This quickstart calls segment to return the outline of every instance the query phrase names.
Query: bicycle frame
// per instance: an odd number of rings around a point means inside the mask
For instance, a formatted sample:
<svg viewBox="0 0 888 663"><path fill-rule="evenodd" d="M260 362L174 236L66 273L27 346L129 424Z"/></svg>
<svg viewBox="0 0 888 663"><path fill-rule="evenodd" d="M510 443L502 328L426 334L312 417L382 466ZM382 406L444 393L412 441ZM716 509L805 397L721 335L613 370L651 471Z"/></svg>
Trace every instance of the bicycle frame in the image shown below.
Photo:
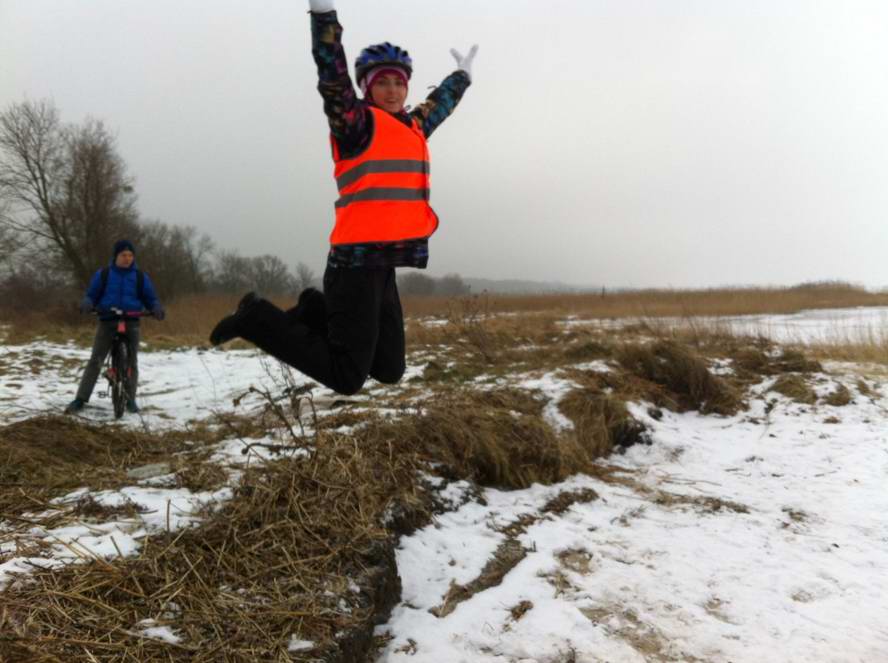
<svg viewBox="0 0 888 663"><path fill-rule="evenodd" d="M129 394L129 383L132 377L133 370L131 358L129 341L126 336L126 324L127 320L137 319L149 315L140 311L127 312L113 307L108 312L113 313L116 319L116 327L109 352L106 359L104 375L108 382L108 391L98 395L111 395L115 418L122 417Z"/></svg>

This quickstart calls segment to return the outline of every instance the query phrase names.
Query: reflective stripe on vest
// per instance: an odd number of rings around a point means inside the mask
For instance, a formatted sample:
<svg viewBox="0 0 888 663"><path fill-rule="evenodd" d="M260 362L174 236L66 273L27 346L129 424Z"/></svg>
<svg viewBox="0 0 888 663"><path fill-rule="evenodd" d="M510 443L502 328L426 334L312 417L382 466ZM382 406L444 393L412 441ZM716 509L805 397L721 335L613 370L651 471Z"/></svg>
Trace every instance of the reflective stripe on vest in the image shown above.
<svg viewBox="0 0 888 663"><path fill-rule="evenodd" d="M367 161L352 168L337 178L337 185L340 191L354 183L364 175L374 173L417 173L430 174L429 162L424 161L401 159L385 160Z"/></svg>
<svg viewBox="0 0 888 663"><path fill-rule="evenodd" d="M416 121L409 127L383 110L370 107L373 117L373 135L367 149L355 158L340 159L334 142L335 176L340 195L335 204L336 223L330 238L331 244L337 245L361 243L402 241L429 237L438 226L437 217L428 203L430 174L428 151L424 134Z"/></svg>

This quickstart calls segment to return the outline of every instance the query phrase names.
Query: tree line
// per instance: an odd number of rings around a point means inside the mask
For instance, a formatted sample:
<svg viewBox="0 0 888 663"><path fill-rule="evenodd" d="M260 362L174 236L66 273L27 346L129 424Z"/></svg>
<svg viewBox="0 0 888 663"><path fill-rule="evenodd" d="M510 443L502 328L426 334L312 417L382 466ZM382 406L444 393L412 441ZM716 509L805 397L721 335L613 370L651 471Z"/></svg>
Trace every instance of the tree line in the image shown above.
<svg viewBox="0 0 888 663"><path fill-rule="evenodd" d="M210 237L190 226L180 226L140 217L133 179L117 149L116 140L101 120L89 118L79 124L63 122L54 103L47 100L15 102L0 113L0 306L13 309L64 298L84 288L97 268L108 263L110 248L117 239L128 238L137 246L139 264L145 265L166 301L182 295L209 292L238 293L252 289L268 294L294 294L319 282L313 270L302 262L292 267L275 255L248 256L217 248ZM436 279L417 272L398 275L402 293L418 295L459 295L469 291L457 274Z"/></svg>

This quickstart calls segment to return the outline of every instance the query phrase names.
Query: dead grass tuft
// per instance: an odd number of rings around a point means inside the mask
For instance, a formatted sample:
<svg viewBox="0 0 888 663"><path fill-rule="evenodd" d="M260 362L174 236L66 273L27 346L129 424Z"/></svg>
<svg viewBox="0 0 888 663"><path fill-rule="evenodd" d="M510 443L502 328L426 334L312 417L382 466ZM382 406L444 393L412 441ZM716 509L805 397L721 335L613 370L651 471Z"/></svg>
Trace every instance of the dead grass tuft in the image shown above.
<svg viewBox="0 0 888 663"><path fill-rule="evenodd" d="M870 398L874 398L879 396L878 390L871 387L863 378L858 378L856 382L856 387L860 394Z"/></svg>
<svg viewBox="0 0 888 663"><path fill-rule="evenodd" d="M585 504L599 499L598 493L590 488L573 491L566 491L561 493L547 502L542 509L542 513L549 513L557 515L561 515L574 504L581 503Z"/></svg>
<svg viewBox="0 0 888 663"><path fill-rule="evenodd" d="M796 402L804 404L814 404L817 399L816 393L810 388L804 378L797 374L788 374L779 376L770 389L791 399Z"/></svg>
<svg viewBox="0 0 888 663"><path fill-rule="evenodd" d="M514 402L505 407L477 403L478 394L470 392L457 392L447 395L440 395L418 416L408 417L398 422L377 421L378 435L396 441L400 448L417 450L429 461L444 464L448 478L469 479L483 485L504 488L524 488L535 482L552 483L582 470L588 459L573 446L558 438L549 426L538 416L522 413L513 409Z"/></svg>
<svg viewBox="0 0 888 663"><path fill-rule="evenodd" d="M839 383L833 391L825 397L824 402L828 405L838 407L846 406L852 402L852 396L850 390L843 384Z"/></svg>
<svg viewBox="0 0 888 663"><path fill-rule="evenodd" d="M514 621L519 621L528 612L533 609L534 605L530 600L523 600L511 608L509 610L511 616Z"/></svg>
<svg viewBox="0 0 888 663"><path fill-rule="evenodd" d="M489 298L485 296L473 296L449 301L448 317L449 326L455 333L456 338L461 341L482 360L488 364L496 363L500 351L502 347L496 340L486 321L490 319Z"/></svg>
<svg viewBox="0 0 888 663"><path fill-rule="evenodd" d="M714 497L710 497L686 495L671 493L664 491L657 491L652 498L654 503L664 506L688 505L697 507L704 512L709 513L714 513L724 510L741 514L745 514L749 513L749 508L745 505L732 501Z"/></svg>
<svg viewBox="0 0 888 663"><path fill-rule="evenodd" d="M174 467L176 487L184 488L194 493L201 492L211 492L219 489L229 482L229 474L227 470L218 464L189 458L186 462L180 462Z"/></svg>
<svg viewBox="0 0 888 663"><path fill-rule="evenodd" d="M575 573L582 575L589 575L592 570L593 555L588 551L581 548L572 548L558 552L556 556L560 563L566 568Z"/></svg>
<svg viewBox="0 0 888 663"><path fill-rule="evenodd" d="M595 389L582 388L571 391L559 403L559 408L574 424L575 436L586 455L591 459L607 456L615 449L622 451L637 443L650 443L645 427L634 419L629 413L624 402L613 396Z"/></svg>
<svg viewBox="0 0 888 663"><path fill-rule="evenodd" d="M102 521L115 520L122 518L133 518L146 511L143 507L128 500L118 505L111 506L97 502L93 496L88 494L80 498L71 508L72 513L80 518Z"/></svg>
<svg viewBox="0 0 888 663"><path fill-rule="evenodd" d="M476 403L480 406L498 410L510 411L528 415L541 416L545 403L543 399L528 391L515 388L508 387L493 390L477 392L473 397Z"/></svg>
<svg viewBox="0 0 888 663"><path fill-rule="evenodd" d="M618 360L625 369L639 377L664 387L675 396L676 401L682 409L695 409L705 414L712 413L727 415L735 414L742 406L742 400L738 392L725 381L711 373L702 358L688 348L673 341L656 341L650 345L625 345L618 354Z"/></svg>
<svg viewBox="0 0 888 663"><path fill-rule="evenodd" d="M773 371L783 373L791 372L798 373L811 373L823 371L823 366L817 361L808 358L802 350L795 348L784 348L774 364Z"/></svg>
<svg viewBox="0 0 888 663"><path fill-rule="evenodd" d="M452 582L441 603L437 606L430 608L429 612L437 617L442 618L452 613L459 604L471 598L478 593L499 585L505 576L526 557L528 550L524 548L520 542L513 538L509 538L497 547L497 549L476 578L464 585Z"/></svg>
<svg viewBox="0 0 888 663"><path fill-rule="evenodd" d="M575 362L581 362L609 358L614 355L615 349L611 344L594 339L587 339L568 345L564 350L564 356L568 361Z"/></svg>

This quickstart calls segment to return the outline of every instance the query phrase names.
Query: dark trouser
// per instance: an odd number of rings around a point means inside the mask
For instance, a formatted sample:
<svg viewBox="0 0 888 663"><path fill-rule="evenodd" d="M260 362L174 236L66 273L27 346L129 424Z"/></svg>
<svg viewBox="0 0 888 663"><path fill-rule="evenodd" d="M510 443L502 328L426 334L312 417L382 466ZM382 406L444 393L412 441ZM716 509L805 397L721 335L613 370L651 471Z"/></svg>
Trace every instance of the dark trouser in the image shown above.
<svg viewBox="0 0 888 663"><path fill-rule="evenodd" d="M326 308L326 328L321 324L309 325L295 308L285 312L264 299L256 302L241 326L240 335L268 353L338 393L349 395L358 392L369 375L382 383L396 383L405 372L405 345L403 316L396 284L394 269L327 268L324 277L324 301Z"/></svg>
<svg viewBox="0 0 888 663"><path fill-rule="evenodd" d="M82 375L77 392L76 397L85 402L89 400L105 359L110 350L117 326L117 321L100 321L97 328L91 355ZM131 365L133 370L129 384L129 398L135 400L138 377L138 351L140 328L138 320L126 320L126 334L128 341Z"/></svg>

